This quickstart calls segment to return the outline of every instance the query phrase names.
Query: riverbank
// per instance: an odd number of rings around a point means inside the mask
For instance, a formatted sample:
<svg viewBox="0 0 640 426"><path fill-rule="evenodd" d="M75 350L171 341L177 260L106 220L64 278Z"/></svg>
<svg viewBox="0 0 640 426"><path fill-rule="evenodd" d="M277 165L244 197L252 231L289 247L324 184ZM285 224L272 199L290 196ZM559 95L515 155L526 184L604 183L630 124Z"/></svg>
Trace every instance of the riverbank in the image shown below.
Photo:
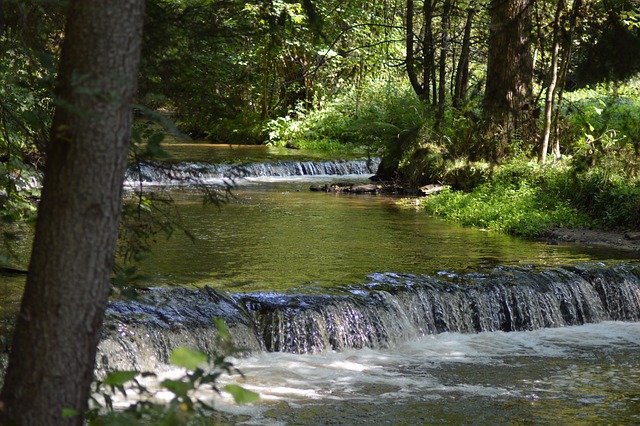
<svg viewBox="0 0 640 426"><path fill-rule="evenodd" d="M544 241L551 245L562 243L574 243L589 246L626 250L640 253L640 232L624 231L610 231L572 227L553 227L541 233L535 240ZM321 185L314 185L310 187L310 191L316 191L338 193L365 194L407 196L416 195L417 190L412 191L397 182L376 182L368 184L336 183ZM420 197L403 199L402 204L420 207L425 199L421 196L439 193L444 188L440 185L427 185L419 189Z"/></svg>
<svg viewBox="0 0 640 426"><path fill-rule="evenodd" d="M549 244L568 243L574 243L583 245L618 249L627 250L640 253L640 232L607 231L599 230L580 229L568 228L553 228L544 233L541 239L546 240Z"/></svg>

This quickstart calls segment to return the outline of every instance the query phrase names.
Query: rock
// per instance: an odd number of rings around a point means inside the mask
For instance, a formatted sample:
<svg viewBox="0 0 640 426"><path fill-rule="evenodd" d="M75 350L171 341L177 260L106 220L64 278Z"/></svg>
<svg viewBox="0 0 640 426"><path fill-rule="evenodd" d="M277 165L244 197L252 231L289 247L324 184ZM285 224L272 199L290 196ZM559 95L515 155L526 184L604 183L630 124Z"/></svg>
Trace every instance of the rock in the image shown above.
<svg viewBox="0 0 640 426"><path fill-rule="evenodd" d="M628 232L624 234L625 239L632 241L640 241L640 232Z"/></svg>
<svg viewBox="0 0 640 426"><path fill-rule="evenodd" d="M286 148L290 149L294 149L296 150L300 148L294 144L292 140L288 140L286 143Z"/></svg>
<svg viewBox="0 0 640 426"><path fill-rule="evenodd" d="M397 195L407 195L412 193L405 188L393 182L376 182L378 183L366 184L342 183L336 183L321 185L314 185L310 187L310 191L316 191L336 193L370 194Z"/></svg>
<svg viewBox="0 0 640 426"><path fill-rule="evenodd" d="M355 185L351 186L350 190L351 192L360 193L376 193L378 189L378 185L374 184L363 184L359 185Z"/></svg>
<svg viewBox="0 0 640 426"><path fill-rule="evenodd" d="M425 195L428 195L440 192L445 188L441 185L435 184L428 184L430 185L426 185L419 188L421 192Z"/></svg>

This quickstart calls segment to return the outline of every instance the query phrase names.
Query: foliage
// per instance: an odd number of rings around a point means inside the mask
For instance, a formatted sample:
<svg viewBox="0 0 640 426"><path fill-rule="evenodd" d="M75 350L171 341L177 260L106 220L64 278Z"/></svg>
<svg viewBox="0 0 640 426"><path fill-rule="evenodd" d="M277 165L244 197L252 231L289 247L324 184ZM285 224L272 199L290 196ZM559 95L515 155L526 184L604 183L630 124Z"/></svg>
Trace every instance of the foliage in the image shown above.
<svg viewBox="0 0 640 426"><path fill-rule="evenodd" d="M551 227L597 227L607 229L640 229L640 186L636 180L630 180L620 169L617 173L604 167L591 168L585 171L577 171L572 160L568 159L548 166L542 166L531 161L513 160L502 165L495 170L488 181L477 186L471 192L453 191L449 188L437 195L430 196L422 202L428 212L466 225L511 233L529 238L538 236Z"/></svg>
<svg viewBox="0 0 640 426"><path fill-rule="evenodd" d="M614 229L631 230L640 230L640 183L636 180L631 180L622 173L617 173L602 166L578 173L574 172L568 180L570 184L566 186L568 190L564 195L575 207L592 217L598 227Z"/></svg>
<svg viewBox="0 0 640 426"><path fill-rule="evenodd" d="M219 385L220 378L224 375L243 375L227 358L240 350L234 346L227 326L222 319L213 319L218 332L217 343L220 353L208 354L185 347L179 347L173 350L170 356L170 364L184 370L183 376L177 379L166 379L159 383L159 389L155 390L144 384L145 380L155 378L155 373L142 373L135 371L115 371L108 374L104 379L94 382L93 399L94 408L86 415L90 425L152 424L167 425L200 424L204 418L209 417L215 410L213 406L201 399L201 393L206 395L219 394L224 391L231 395L237 404L251 403L258 400L259 395L236 384ZM119 410L113 406L118 393L126 400L133 401L125 410ZM157 393L168 392L173 396L168 403L158 402ZM69 412L68 415L80 415L80 413Z"/></svg>
<svg viewBox="0 0 640 426"><path fill-rule="evenodd" d="M47 139L53 108L52 91L60 39L60 29L65 21L58 2L45 5L38 2L20 2L8 0L4 2L0 23L5 25L5 31L0 40L0 106L0 231L4 243L0 250L0 265L14 264L13 245L23 233L17 232L16 225L27 224L33 225L36 217L36 202L40 194L41 169L43 162L43 150Z"/></svg>
<svg viewBox="0 0 640 426"><path fill-rule="evenodd" d="M633 0L617 0L615 1L585 2L584 18L582 23L573 61L574 71L573 78L575 83L580 87L601 82L611 82L622 81L640 72L640 26L638 25L637 2Z"/></svg>
<svg viewBox="0 0 640 426"><path fill-rule="evenodd" d="M593 89L585 89L569 94L565 115L566 125L570 130L563 135L565 139L574 142L567 148L574 157L576 170L582 171L595 166L613 170L619 170L630 178L636 177L640 172L640 165L637 160L640 152L640 106L637 101L640 94L640 84L633 81L626 85L614 87L613 90L603 84Z"/></svg>
<svg viewBox="0 0 640 426"><path fill-rule="evenodd" d="M535 238L551 227L587 226L591 223L585 215L581 214L566 200L548 191L543 184L546 175L543 169L535 163L515 161L501 167L493 175L490 181L479 185L469 193L447 189L436 195L430 196L422 202L428 212L462 224L497 231L510 233L528 238Z"/></svg>
<svg viewBox="0 0 640 426"><path fill-rule="evenodd" d="M265 139L261 126L264 121L282 116L299 105L305 110L312 109L315 102L333 95L342 86L379 72L379 61L389 54L393 26L384 23L395 18L381 4L346 1L338 5L326 1L302 2L284 0L252 1L231 0L223 2L208 0L181 2L173 0L154 0L149 2L141 87L145 102L156 108L164 108L173 114L183 130L194 137L206 137L218 142L257 143Z"/></svg>
<svg viewBox="0 0 640 426"><path fill-rule="evenodd" d="M402 131L420 125L426 118L427 110L402 78L369 79L366 84L359 88L347 87L330 101L323 102L323 107L306 112L302 107L291 111L289 115L272 120L266 126L271 144L283 146L290 142L305 148L314 146L308 141L323 141L330 146L340 143L348 145L365 147L371 152L380 152L393 144Z"/></svg>

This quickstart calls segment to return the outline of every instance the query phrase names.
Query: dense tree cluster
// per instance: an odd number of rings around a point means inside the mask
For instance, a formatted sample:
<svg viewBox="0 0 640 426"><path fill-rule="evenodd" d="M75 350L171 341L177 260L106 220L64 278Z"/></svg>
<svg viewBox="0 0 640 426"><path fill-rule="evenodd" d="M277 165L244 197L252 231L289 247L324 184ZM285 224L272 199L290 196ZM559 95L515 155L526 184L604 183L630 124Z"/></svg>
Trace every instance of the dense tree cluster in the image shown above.
<svg viewBox="0 0 640 426"><path fill-rule="evenodd" d="M633 1L584 2L580 1L518 0L389 0L374 2L317 0L283 1L149 0L147 6L138 104L169 113L187 134L223 142L260 143L266 139L265 122L298 111L314 110L346 89L363 86L369 78L405 75L418 96L430 107L441 122L448 111L452 107L495 119L508 142L521 126L542 115L541 90L552 86L553 104L562 91L598 82L624 79L640 70L638 15ZM5 0L2 38L3 68L3 130L30 164L43 151L53 106L53 82L64 29L64 2L53 0L44 2Z"/></svg>

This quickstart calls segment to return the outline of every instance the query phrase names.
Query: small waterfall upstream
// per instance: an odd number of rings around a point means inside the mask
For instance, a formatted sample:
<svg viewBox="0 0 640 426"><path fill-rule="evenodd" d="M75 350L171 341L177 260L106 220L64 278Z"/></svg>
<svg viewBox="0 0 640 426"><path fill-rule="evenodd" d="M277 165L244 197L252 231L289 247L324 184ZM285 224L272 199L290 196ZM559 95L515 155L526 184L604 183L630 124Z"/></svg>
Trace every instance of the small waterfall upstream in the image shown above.
<svg viewBox="0 0 640 426"><path fill-rule="evenodd" d="M171 185L188 184L198 182L207 183L246 178L321 176L371 175L376 173L380 161L377 157L368 159L350 160L304 161L294 161L256 162L236 164L214 164L199 162L182 162L173 164L149 162L136 165L130 167L127 174L127 181L129 185L141 182L148 185Z"/></svg>
<svg viewBox="0 0 640 426"><path fill-rule="evenodd" d="M183 344L207 351L213 348L216 333L211 318L218 317L227 320L237 345L252 351L284 352L302 354L365 348L388 348L418 337L448 332L469 333L500 331L523 331L611 321L638 321L640 317L640 266L627 264L618 266L588 265L549 268L537 267L508 268L498 267L483 273L462 274L444 273L435 276L386 273L373 274L361 285L348 287L331 295L268 293L222 294L212 289L156 288L144 290L138 299L112 301L108 309L104 335L99 348L98 366L100 370L137 368L144 370L166 362L172 349Z"/></svg>

